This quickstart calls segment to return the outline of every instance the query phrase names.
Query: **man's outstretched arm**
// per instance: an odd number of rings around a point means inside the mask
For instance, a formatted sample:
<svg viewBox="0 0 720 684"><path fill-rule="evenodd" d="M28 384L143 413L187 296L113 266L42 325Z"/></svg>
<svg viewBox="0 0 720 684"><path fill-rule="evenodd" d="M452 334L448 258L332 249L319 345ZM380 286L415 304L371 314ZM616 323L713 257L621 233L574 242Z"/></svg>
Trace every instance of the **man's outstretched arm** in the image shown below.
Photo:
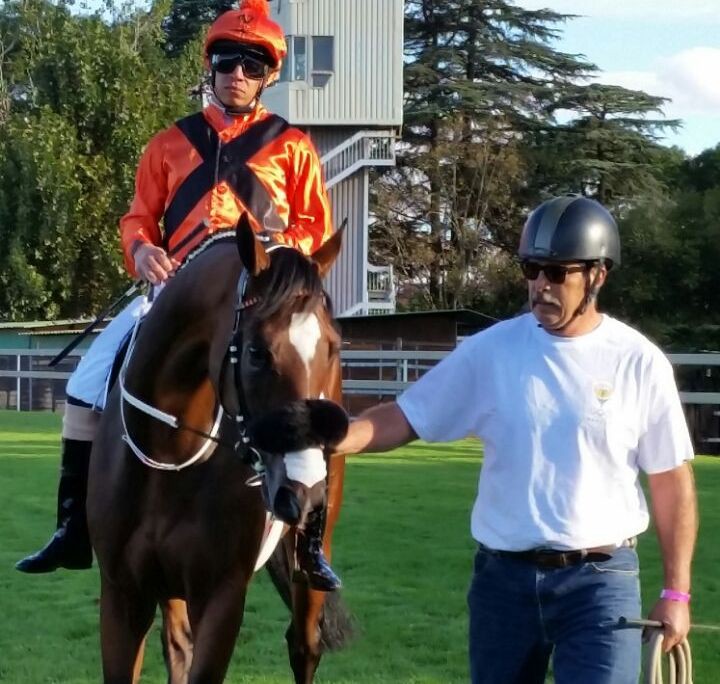
<svg viewBox="0 0 720 684"><path fill-rule="evenodd" d="M337 454L353 454L363 452L380 452L389 451L419 438L397 402L379 404L363 412L357 419L350 421L343 408L336 403L325 400L299 400L265 414L249 426L254 446L270 453L284 453L315 447L321 447Z"/></svg>
<svg viewBox="0 0 720 684"><path fill-rule="evenodd" d="M385 452L404 445L418 438L403 412L396 402L390 402L377 405L365 411L350 423L347 434L343 440L334 446L333 450L337 453L352 454L363 452Z"/></svg>

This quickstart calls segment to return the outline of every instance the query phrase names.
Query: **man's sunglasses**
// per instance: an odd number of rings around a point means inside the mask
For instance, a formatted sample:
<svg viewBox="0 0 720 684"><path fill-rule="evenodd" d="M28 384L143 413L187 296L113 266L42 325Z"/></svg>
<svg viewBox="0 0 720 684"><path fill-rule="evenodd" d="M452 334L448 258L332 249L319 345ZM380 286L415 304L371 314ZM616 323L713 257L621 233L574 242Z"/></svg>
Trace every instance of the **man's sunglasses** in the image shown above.
<svg viewBox="0 0 720 684"><path fill-rule="evenodd" d="M259 80L265 77L269 66L261 60L243 53L237 53L235 54L213 54L211 62L212 68L217 71L224 74L231 74L239 64L242 68L243 73L248 79Z"/></svg>
<svg viewBox="0 0 720 684"><path fill-rule="evenodd" d="M563 284L568 274L589 270L590 264L584 264L571 266L560 264L542 264L532 261L522 261L520 265L524 276L527 280L532 281L536 280L542 271L545 275L546 279L553 284Z"/></svg>

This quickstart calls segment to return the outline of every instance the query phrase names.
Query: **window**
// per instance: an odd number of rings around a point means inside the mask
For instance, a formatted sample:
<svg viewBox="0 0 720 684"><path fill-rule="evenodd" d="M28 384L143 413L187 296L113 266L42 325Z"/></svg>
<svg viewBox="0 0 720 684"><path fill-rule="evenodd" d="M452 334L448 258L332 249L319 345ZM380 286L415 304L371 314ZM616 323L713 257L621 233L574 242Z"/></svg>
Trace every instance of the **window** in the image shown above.
<svg viewBox="0 0 720 684"><path fill-rule="evenodd" d="M324 87L330 79L334 72L334 36L313 36L309 38L305 36L287 36L288 53L281 70L280 81L288 82L309 81L313 87ZM308 51L308 42L310 42L310 48Z"/></svg>
<svg viewBox="0 0 720 684"><path fill-rule="evenodd" d="M290 74L292 58L291 53L291 42L290 37L287 37L288 45L288 53L283 61L279 78L279 82L286 82L290 80L289 76Z"/></svg>
<svg viewBox="0 0 720 684"><path fill-rule="evenodd" d="M306 38L303 36L295 36L293 39L293 81L302 81L307 79L307 65L306 42Z"/></svg>
<svg viewBox="0 0 720 684"><path fill-rule="evenodd" d="M303 81L307 80L307 40L305 36L287 36L288 53L283 63L280 76L280 81Z"/></svg>
<svg viewBox="0 0 720 684"><path fill-rule="evenodd" d="M333 72L334 68L333 50L334 48L334 40L332 36L312 36L312 66L313 72Z"/></svg>
<svg viewBox="0 0 720 684"><path fill-rule="evenodd" d="M324 87L328 82L334 71L334 36L312 36L312 63L311 82L313 87Z"/></svg>

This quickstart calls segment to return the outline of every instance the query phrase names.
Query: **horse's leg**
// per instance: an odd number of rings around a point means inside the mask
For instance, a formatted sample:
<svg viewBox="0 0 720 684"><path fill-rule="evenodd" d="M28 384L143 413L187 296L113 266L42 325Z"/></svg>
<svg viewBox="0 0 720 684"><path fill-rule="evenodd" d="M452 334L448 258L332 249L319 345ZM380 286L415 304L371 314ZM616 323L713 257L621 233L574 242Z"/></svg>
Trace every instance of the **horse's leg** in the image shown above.
<svg viewBox="0 0 720 684"><path fill-rule="evenodd" d="M321 657L320 636L320 623L325 596L324 592L318 592L311 589L306 584L294 583L292 588L293 606L292 622L286 634L288 646L290 662L296 684L312 684Z"/></svg>
<svg viewBox="0 0 720 684"><path fill-rule="evenodd" d="M188 611L194 642L192 662L189 674L188 684L222 684L231 659L234 647L243 618L246 594L251 572L243 576L243 572L240 570L214 588L212 594L205 596L192 596L188 598ZM200 579L199 586L207 586L207 580Z"/></svg>
<svg viewBox="0 0 720 684"><path fill-rule="evenodd" d="M187 611L187 606L184 600L176 599L171 599L162 603L163 623L162 638L163 654L168 674L168 684L187 684L188 678L193 656L193 641Z"/></svg>
<svg viewBox="0 0 720 684"><path fill-rule="evenodd" d="M145 638L153 620L156 606L154 601L124 592L107 581L103 581L101 591L101 645L104 680L104 684L134 684L139 681L143 660Z"/></svg>
<svg viewBox="0 0 720 684"><path fill-rule="evenodd" d="M312 684L323 650L321 625L326 594L310 589L306 584L294 583L292 589L292 623L286 635L290 660L296 684ZM331 544L334 527L338 519L342 496L345 462L344 456L335 456L332 461L328 481L326 525L323 537L323 549L327 559L331 560Z"/></svg>

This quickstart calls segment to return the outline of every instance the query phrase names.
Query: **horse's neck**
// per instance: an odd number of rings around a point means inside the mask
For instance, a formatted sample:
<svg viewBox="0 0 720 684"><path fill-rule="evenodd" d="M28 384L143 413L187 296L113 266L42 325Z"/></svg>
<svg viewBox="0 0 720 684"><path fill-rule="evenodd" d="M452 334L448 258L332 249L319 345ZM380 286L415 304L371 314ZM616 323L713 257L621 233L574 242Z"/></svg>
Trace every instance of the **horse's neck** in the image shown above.
<svg viewBox="0 0 720 684"><path fill-rule="evenodd" d="M163 301L164 293L155 305L138 339L138 347L128 369L126 387L141 399L162 411L176 417L185 426L205 432L210 432L217 413L216 384L212 369L220 365L215 359L224 355L232 326L232 301L229 305L216 301L201 309L185 305L180 296ZM152 452L152 457L162 460L179 461L197 449L203 438L189 430L172 428L151 417L134 413L135 427L150 440L144 447Z"/></svg>

